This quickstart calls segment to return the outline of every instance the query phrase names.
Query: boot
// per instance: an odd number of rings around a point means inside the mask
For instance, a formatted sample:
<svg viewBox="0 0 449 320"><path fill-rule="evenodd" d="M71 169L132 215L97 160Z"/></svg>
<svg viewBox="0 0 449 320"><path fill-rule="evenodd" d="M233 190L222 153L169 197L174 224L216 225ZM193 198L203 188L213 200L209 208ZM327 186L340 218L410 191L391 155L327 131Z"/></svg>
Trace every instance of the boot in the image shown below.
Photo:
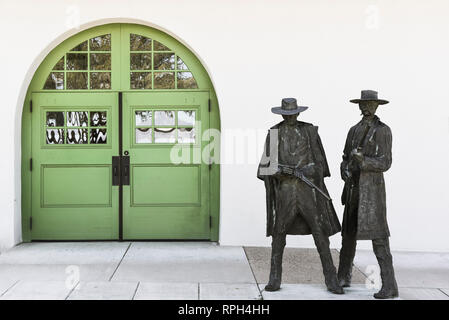
<svg viewBox="0 0 449 320"><path fill-rule="evenodd" d="M285 245L285 237L273 237L272 247L271 266L269 280L268 284L264 287L266 291L277 291L280 289L282 274L282 265L283 253Z"/></svg>
<svg viewBox="0 0 449 320"><path fill-rule="evenodd" d="M381 272L382 286L379 292L374 294L374 298L379 299L390 299L398 297L399 295L397 283L395 278L393 265L392 260L392 256L390 252L389 243L388 239L381 239L379 240L373 240L373 248L380 267Z"/></svg>
<svg viewBox="0 0 449 320"><path fill-rule="evenodd" d="M320 257L323 269L323 273L325 278L325 282L327 290L335 294L344 294L343 288L339 285L337 276L336 269L333 263L331 253L329 247L329 242L328 238L321 234L316 234L318 235L314 235L315 244L316 244Z"/></svg>
<svg viewBox="0 0 449 320"><path fill-rule="evenodd" d="M340 253L339 265L338 272L338 277L339 285L343 287L350 287L352 278L353 260L355 255L356 243L356 238L351 236L344 236L342 242L342 247Z"/></svg>

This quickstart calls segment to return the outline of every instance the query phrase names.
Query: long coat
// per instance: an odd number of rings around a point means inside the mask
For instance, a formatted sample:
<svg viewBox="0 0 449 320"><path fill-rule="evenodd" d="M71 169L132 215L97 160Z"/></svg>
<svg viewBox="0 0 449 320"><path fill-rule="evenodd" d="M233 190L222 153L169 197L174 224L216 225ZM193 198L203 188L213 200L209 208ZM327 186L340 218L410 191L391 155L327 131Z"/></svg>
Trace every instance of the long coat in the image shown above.
<svg viewBox="0 0 449 320"><path fill-rule="evenodd" d="M390 168L392 161L392 136L390 128L376 117L366 136L364 145L361 151L364 155L364 160L359 164L360 172L359 181L353 181L353 177L346 181L344 190L342 196L342 203L345 207L342 232L343 236L350 233L356 235L356 239L363 240L386 238L390 236L386 215L386 202L385 185L383 173ZM343 161L341 164L341 171L348 170L350 155L352 150L358 147L355 133L362 125L362 121L350 129L347 138L344 150ZM351 198L358 193L358 198L357 208L351 208L354 202ZM355 216L349 214L351 210L358 210ZM349 230L351 225L357 225L357 230ZM357 223L349 221L354 218L357 219Z"/></svg>
<svg viewBox="0 0 449 320"><path fill-rule="evenodd" d="M284 122L281 122L271 128L268 133L266 138L264 154L258 168L257 177L264 181L266 190L266 200L267 222L266 236L272 236L274 232L274 226L276 222L276 206L275 188L277 187L276 178L272 176L278 169L279 136L275 143L270 143L271 130L278 130L280 125ZM318 127L308 123L298 121L297 126L305 127L308 137L309 145L312 150L313 158L317 168L321 168L321 172L318 172L317 176L311 179L315 185L316 185L327 194L329 194L324 183L324 177L329 177L330 173L324 150L318 132ZM341 227L333 206L331 202L320 196L316 198L316 211L314 214L320 215L318 220L321 221L321 228L324 235L330 236L340 231ZM301 215L298 214L293 222L286 231L287 234L298 235L304 235L311 234L311 229Z"/></svg>

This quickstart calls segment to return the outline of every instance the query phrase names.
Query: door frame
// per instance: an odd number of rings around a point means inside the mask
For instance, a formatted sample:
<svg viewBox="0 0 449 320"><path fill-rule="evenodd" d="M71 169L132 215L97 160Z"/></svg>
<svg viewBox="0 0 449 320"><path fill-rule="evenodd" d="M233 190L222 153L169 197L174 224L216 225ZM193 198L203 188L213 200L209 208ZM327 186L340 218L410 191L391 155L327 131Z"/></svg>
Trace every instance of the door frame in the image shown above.
<svg viewBox="0 0 449 320"><path fill-rule="evenodd" d="M189 68L193 73L198 84L198 89L191 89L183 91L205 91L209 93L210 99L209 118L210 128L220 131L221 127L218 100L210 76L198 57L184 44L179 40L164 32L155 28L141 24L123 23L108 23L99 26L82 28L80 32L67 38L55 46L53 50L44 58L35 72L28 88L23 106L21 128L21 203L22 241L27 242L32 241L30 230L32 226L31 197L31 139L32 133L31 122L33 109L31 95L38 92L60 92L56 90L42 90L43 86L48 75L59 58L79 43L91 37L104 34L117 27L128 28L136 33L151 37L160 41L182 56L184 61L188 62ZM213 157L219 161L211 164L210 175L210 186L209 193L211 222L210 241L219 241L220 203L220 141L214 141L216 153ZM112 76L112 88L106 92L124 92L130 89L121 87L123 76L117 77ZM97 91L104 92L104 90L86 90L86 92L93 92ZM65 94L73 91L64 89ZM151 92L158 92L154 88ZM81 90L72 90L77 93ZM160 90L166 92L168 90Z"/></svg>

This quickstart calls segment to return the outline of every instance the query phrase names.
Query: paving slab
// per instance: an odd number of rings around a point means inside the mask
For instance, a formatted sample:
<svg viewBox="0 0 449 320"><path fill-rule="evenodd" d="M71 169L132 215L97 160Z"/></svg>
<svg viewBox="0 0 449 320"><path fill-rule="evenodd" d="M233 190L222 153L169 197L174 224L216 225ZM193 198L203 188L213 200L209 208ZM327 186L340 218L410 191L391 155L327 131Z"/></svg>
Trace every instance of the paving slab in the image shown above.
<svg viewBox="0 0 449 320"><path fill-rule="evenodd" d="M73 288L69 286L63 281L20 281L6 292L3 296L0 297L1 300L62 300L66 299L70 292Z"/></svg>
<svg viewBox="0 0 449 320"><path fill-rule="evenodd" d="M191 283L256 283L242 247L220 246L206 242L137 242L132 244L111 281L136 281L158 283L170 282Z"/></svg>
<svg viewBox="0 0 449 320"><path fill-rule="evenodd" d="M413 252L396 251L392 252L395 271L397 280L399 287L434 288L449 288L449 253L435 253ZM355 259L354 263L363 271L373 265L377 266L377 261L373 252L369 250L358 250Z"/></svg>
<svg viewBox="0 0 449 320"><path fill-rule="evenodd" d="M108 242L53 242L51 243L27 243L21 244L7 251L0 256L0 280L12 280L16 281L20 280L33 281L64 281L69 277L76 275L81 281L97 281L99 280L108 281L113 274L126 251L130 243Z"/></svg>
<svg viewBox="0 0 449 320"><path fill-rule="evenodd" d="M449 296L449 288L444 288L440 289L440 290L448 296Z"/></svg>
<svg viewBox="0 0 449 320"><path fill-rule="evenodd" d="M9 289L17 283L17 280L11 279L0 279L0 296L1 296Z"/></svg>
<svg viewBox="0 0 449 320"><path fill-rule="evenodd" d="M201 283L199 292L200 294L200 300L261 300L262 297L258 288L257 284L241 284L219 283Z"/></svg>
<svg viewBox="0 0 449 320"><path fill-rule="evenodd" d="M137 288L138 283L126 282L80 282L70 294L68 297L68 300L132 300Z"/></svg>
<svg viewBox="0 0 449 320"><path fill-rule="evenodd" d="M368 289L363 285L354 285L349 288L345 288L345 294L341 295L331 294L324 285L310 284L283 284L280 290L275 292L268 292L264 290L265 284L260 284L259 286L262 291L263 300L374 300L373 295L378 290Z"/></svg>
<svg viewBox="0 0 449 320"><path fill-rule="evenodd" d="M321 263L317 250L312 248L285 248L283 259L283 272L282 277L283 283L290 284L302 283L307 284L324 284L324 278ZM257 281L257 283L268 283L270 269L271 247L244 247L248 259ZM355 267L353 270L353 279L352 283L357 284L365 284L366 277ZM337 268L339 259L339 253L335 250L331 250L334 263Z"/></svg>
<svg viewBox="0 0 449 320"><path fill-rule="evenodd" d="M448 296L438 289L430 288L408 288L400 287L399 290L399 294L401 299L406 300L449 300L449 296Z"/></svg>
<svg viewBox="0 0 449 320"><path fill-rule="evenodd" d="M133 300L198 300L199 290L199 283L171 283L173 282L165 283L147 283L143 282L139 284L136 293Z"/></svg>

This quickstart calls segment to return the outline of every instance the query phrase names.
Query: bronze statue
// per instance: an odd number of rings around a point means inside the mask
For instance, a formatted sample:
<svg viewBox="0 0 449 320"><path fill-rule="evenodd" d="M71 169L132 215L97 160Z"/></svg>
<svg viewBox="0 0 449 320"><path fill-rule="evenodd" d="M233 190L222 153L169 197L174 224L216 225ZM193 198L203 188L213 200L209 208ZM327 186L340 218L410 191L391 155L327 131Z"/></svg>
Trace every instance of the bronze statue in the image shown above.
<svg viewBox="0 0 449 320"><path fill-rule="evenodd" d="M282 260L287 234L300 235L312 234L321 259L326 285L329 291L338 294L344 294L343 288L339 285L329 246L329 237L340 231L341 227L337 217L324 182L324 177L330 177L329 170L324 150L316 127L309 123L297 121L298 115L309 107L297 106L296 99L288 98L282 100L282 107L271 108L273 113L282 115L284 120L271 128L268 133L265 144L265 151L258 169L257 177L264 181L266 190L267 222L267 236L272 236L272 247L271 266L269 282L264 289L268 291L280 290L282 270Z"/></svg>
<svg viewBox="0 0 449 320"><path fill-rule="evenodd" d="M340 254L340 261L338 273L339 284L344 287L350 287L352 271L352 266L356 248L356 240L372 240L373 249L380 266L382 282L382 289L373 296L379 299L393 298L398 296L398 289L394 274L392 259L389 246L389 230L386 217L386 204L385 185L383 173L390 168L392 160L392 136L390 128L379 120L375 113L378 106L389 102L378 98L377 91L365 90L361 92L361 99L354 99L349 101L358 104L363 116L362 120L350 129L346 141L341 168L341 175L345 183L341 204L345 205L342 232L342 248Z"/></svg>

